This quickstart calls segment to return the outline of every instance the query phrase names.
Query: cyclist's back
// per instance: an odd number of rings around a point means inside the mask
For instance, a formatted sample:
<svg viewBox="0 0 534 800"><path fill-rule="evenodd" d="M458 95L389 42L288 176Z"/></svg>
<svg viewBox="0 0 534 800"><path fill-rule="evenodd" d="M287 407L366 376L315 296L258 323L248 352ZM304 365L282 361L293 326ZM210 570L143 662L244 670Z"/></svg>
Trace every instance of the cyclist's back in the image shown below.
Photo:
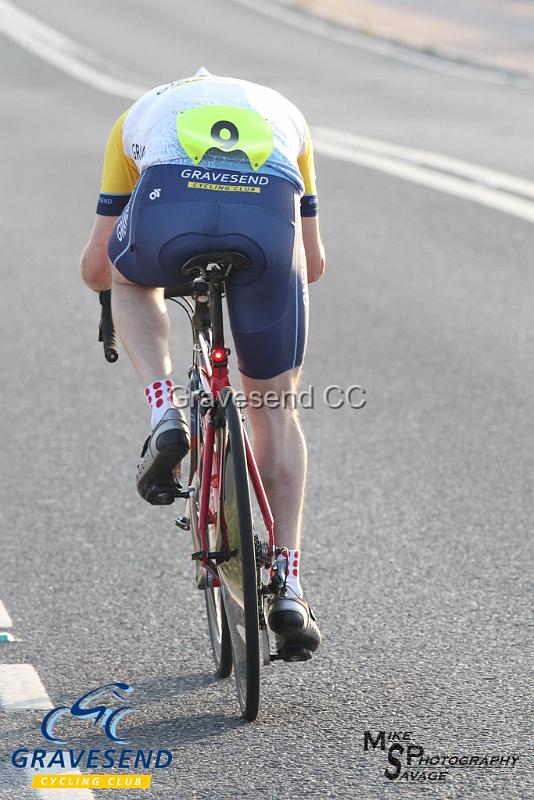
<svg viewBox="0 0 534 800"><path fill-rule="evenodd" d="M306 121L295 105L273 89L246 81L211 75L202 68L195 76L154 88L148 92L118 119L111 133L105 165L99 211L108 214L121 212L141 173L148 167L165 164L183 165L185 169L201 164L201 169L190 169L186 176L197 182L215 183L213 170L220 168L230 171L253 172L248 181L236 179L228 184L228 192L233 185L239 191L261 187L260 176L272 175L291 181L302 198L302 211L311 215L315 210L316 200L312 150Z"/></svg>
<svg viewBox="0 0 534 800"><path fill-rule="evenodd" d="M176 287L186 282L179 269L189 259L202 251L239 250L252 261L246 276L237 274L228 282L228 307L241 372L254 379L267 379L302 364L307 328L305 267L299 215L314 216L317 212L313 154L306 122L299 109L274 90L245 81L214 76L202 70L196 76L161 86L148 92L117 120L108 141L98 213L114 215L122 212L109 243L110 260L126 279L141 286Z"/></svg>

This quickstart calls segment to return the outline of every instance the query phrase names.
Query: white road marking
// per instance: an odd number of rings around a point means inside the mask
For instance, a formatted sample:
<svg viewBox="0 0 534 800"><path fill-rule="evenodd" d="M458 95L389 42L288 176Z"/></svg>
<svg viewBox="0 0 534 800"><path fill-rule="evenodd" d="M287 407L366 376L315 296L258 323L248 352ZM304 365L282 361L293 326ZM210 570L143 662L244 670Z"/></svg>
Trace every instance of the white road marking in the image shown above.
<svg viewBox="0 0 534 800"><path fill-rule="evenodd" d="M6 608L0 599L0 628L4 629L11 628L13 624L10 616Z"/></svg>
<svg viewBox="0 0 534 800"><path fill-rule="evenodd" d="M357 31L335 26L324 19L293 10L287 4L267 3L262 0L233 0L241 5L288 25L334 41L418 67L457 78L465 79L500 86L508 86L513 85L518 88L531 88L532 84L528 77L483 65L464 63L437 54L425 53L394 42L366 35Z"/></svg>
<svg viewBox="0 0 534 800"><path fill-rule="evenodd" d="M513 215L534 223L534 203L527 198L534 198L533 184L520 178L438 154L408 148L323 127L314 130L316 151L323 155L370 168ZM118 80L81 60L85 58L102 63L100 57L49 26L17 8L7 0L0 0L0 30L22 46L51 63L71 76L105 92L134 100L145 92L146 88ZM254 0L235 0L263 13L267 13L284 22L342 41L354 38L353 33L328 27L319 20L306 17L281 6L265 6Z"/></svg>
<svg viewBox="0 0 534 800"><path fill-rule="evenodd" d="M0 631L0 642L12 642L16 641L14 636L10 632Z"/></svg>
<svg viewBox="0 0 534 800"><path fill-rule="evenodd" d="M70 789L39 788L33 790L36 796L44 800L58 800L63 797L72 800L89 800L94 797L93 792L88 788ZM29 767L26 770L30 785L34 775L41 774L65 775L69 774L80 775L82 774L79 769L71 768L62 769L61 766L56 765L49 768L45 767L41 768L37 767L33 769ZM47 752L44 763L46 764L53 753Z"/></svg>
<svg viewBox="0 0 534 800"><path fill-rule="evenodd" d="M86 62L91 61L102 64L102 59L97 54L81 45L29 14L19 9L7 0L0 0L0 31L24 48L47 61L68 74L106 93L135 100L147 90L144 88L112 77Z"/></svg>
<svg viewBox="0 0 534 800"><path fill-rule="evenodd" d="M29 709L38 709L47 710L53 708L51 701L34 667L30 664L0 664L0 706L4 712L11 712Z"/></svg>
<svg viewBox="0 0 534 800"><path fill-rule="evenodd" d="M95 796L92 791L88 789L63 789L39 788L37 789L33 789L34 796L43 800L58 800L61 798L65 798L65 800L89 800Z"/></svg>
<svg viewBox="0 0 534 800"><path fill-rule="evenodd" d="M534 182L519 178L515 176L468 162L429 151L410 148L381 140L347 133L322 126L314 126L313 131L314 144L318 139L335 144L347 145L356 149L390 157L427 167L497 189L534 200Z"/></svg>
<svg viewBox="0 0 534 800"><path fill-rule="evenodd" d="M325 156L371 168L454 196L460 197L520 218L532 223L534 219L534 201L527 198L534 197L534 185L527 181L482 167L424 151L413 150L370 139L365 140L365 149L362 149L363 138L324 128L313 130L314 149ZM517 194L504 190L505 186L517 189ZM444 172L447 164L450 172Z"/></svg>

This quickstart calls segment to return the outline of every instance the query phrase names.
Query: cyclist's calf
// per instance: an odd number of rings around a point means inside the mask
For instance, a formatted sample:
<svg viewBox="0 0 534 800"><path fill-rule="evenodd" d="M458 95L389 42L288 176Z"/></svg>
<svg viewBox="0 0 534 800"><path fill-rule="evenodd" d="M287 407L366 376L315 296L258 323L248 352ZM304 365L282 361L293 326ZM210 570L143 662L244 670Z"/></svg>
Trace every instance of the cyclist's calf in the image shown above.
<svg viewBox="0 0 534 800"><path fill-rule="evenodd" d="M295 402L285 402L284 398L296 393L300 371L299 367L267 380L255 380L242 375L242 383L246 394L255 398L259 396L264 398L262 403L250 403L248 407L248 417L252 428L254 453L268 497L275 523L275 537L277 545L295 549L299 547L302 506L306 473L307 452L304 438L299 421Z"/></svg>

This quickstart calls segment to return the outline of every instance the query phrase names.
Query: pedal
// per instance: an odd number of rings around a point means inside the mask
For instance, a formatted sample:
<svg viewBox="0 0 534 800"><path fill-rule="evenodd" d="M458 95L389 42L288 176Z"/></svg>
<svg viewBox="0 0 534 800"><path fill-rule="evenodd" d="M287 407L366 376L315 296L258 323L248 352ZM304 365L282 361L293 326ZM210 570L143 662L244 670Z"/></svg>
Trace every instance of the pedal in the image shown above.
<svg viewBox="0 0 534 800"><path fill-rule="evenodd" d="M271 660L283 660L290 663L303 662L311 659L312 655L310 650L300 645L287 645L279 651L276 655L271 655Z"/></svg>
<svg viewBox="0 0 534 800"><path fill-rule="evenodd" d="M190 520L187 516L183 515L184 516L179 516L175 518L175 525L181 529L185 531L190 530Z"/></svg>
<svg viewBox="0 0 534 800"><path fill-rule="evenodd" d="M169 505L173 503L175 499L175 491L173 486L158 484L151 484L146 491L145 499L152 505Z"/></svg>
<svg viewBox="0 0 534 800"><path fill-rule="evenodd" d="M177 483L178 484L174 484L174 493L175 498L189 499L190 495L190 489L188 486L185 490L181 484Z"/></svg>
<svg viewBox="0 0 534 800"><path fill-rule="evenodd" d="M204 551L197 551L191 554L191 559L195 561L202 561L205 557L213 561L217 564L227 561L238 554L238 548L230 551L208 551L207 553Z"/></svg>
<svg viewBox="0 0 534 800"><path fill-rule="evenodd" d="M179 484L170 481L160 480L152 483L146 490L146 499L150 504L157 505L169 505L173 503L175 499L182 498L187 499L191 496L189 488L185 489Z"/></svg>

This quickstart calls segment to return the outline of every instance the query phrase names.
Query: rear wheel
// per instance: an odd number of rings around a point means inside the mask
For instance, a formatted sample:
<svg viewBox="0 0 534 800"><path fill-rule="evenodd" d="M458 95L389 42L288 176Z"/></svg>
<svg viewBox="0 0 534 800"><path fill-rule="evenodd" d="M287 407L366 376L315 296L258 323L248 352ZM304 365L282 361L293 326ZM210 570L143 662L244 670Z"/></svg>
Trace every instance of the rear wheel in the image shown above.
<svg viewBox="0 0 534 800"><path fill-rule="evenodd" d="M259 709L260 681L260 642L258 612L258 581L248 474L241 416L235 402L234 391L230 386L221 390L221 400L226 420L226 436L224 450L221 455L220 495L218 529L218 549L222 543L222 531L226 530L231 557L219 565L221 585L220 589L229 628L237 692L243 717L249 721L256 719Z"/></svg>

